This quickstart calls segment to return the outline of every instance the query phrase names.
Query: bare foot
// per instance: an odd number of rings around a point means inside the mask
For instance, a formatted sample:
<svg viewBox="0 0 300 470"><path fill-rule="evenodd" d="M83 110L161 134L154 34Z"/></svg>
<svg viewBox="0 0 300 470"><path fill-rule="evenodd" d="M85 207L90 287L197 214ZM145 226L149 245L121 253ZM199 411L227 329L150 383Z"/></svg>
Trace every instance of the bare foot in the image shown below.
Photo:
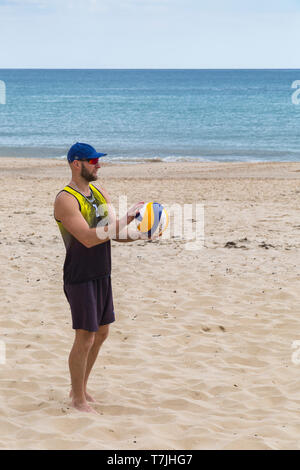
<svg viewBox="0 0 300 470"><path fill-rule="evenodd" d="M90 402L96 403L94 402L96 402L91 395L87 392L85 392L85 396L87 401ZM73 395L73 393L71 389L69 396L71 399Z"/></svg>
<svg viewBox="0 0 300 470"><path fill-rule="evenodd" d="M89 406L87 402L75 402L73 399L72 401L72 406L79 411L84 412L96 414L100 414L98 412L91 407Z"/></svg>
<svg viewBox="0 0 300 470"><path fill-rule="evenodd" d="M86 399L88 402L92 402L95 403L95 401L91 395L87 392L85 392Z"/></svg>

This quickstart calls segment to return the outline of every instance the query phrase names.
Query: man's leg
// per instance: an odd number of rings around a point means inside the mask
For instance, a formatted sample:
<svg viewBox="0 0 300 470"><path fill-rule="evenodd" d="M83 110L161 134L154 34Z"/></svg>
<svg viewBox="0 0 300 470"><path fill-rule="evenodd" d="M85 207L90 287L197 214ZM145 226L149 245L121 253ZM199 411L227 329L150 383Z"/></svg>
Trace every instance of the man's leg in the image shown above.
<svg viewBox="0 0 300 470"><path fill-rule="evenodd" d="M92 397L88 394L86 389L89 376L93 366L97 358L100 349L103 343L108 336L109 334L109 324L105 325L101 325L98 330L95 334L94 342L90 350L88 355L84 381L84 389L86 397L89 401L94 401Z"/></svg>
<svg viewBox="0 0 300 470"><path fill-rule="evenodd" d="M69 364L72 387L72 403L74 407L81 411L86 411L90 412L93 411L86 401L85 392L85 378L89 353L93 346L96 334L95 333L80 329L75 329L75 339L69 358Z"/></svg>

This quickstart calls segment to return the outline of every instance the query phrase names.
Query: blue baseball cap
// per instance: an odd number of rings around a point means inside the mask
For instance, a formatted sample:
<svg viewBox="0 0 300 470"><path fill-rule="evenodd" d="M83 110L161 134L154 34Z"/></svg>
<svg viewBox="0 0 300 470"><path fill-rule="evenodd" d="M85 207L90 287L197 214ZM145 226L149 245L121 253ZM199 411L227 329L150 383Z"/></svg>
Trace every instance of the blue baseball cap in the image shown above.
<svg viewBox="0 0 300 470"><path fill-rule="evenodd" d="M84 143L80 143L78 142L71 146L71 147L68 152L67 156L68 162L72 162L75 160L82 160L89 159L98 158L108 155L105 153L100 153L95 150L91 145Z"/></svg>

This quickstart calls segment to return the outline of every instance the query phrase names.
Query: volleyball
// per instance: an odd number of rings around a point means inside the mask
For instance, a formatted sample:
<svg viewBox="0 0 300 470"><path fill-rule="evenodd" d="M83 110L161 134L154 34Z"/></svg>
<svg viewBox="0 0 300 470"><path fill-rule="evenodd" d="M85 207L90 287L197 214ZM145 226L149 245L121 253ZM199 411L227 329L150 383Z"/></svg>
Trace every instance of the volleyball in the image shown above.
<svg viewBox="0 0 300 470"><path fill-rule="evenodd" d="M138 214L136 218L137 229L141 232L148 235L150 239L155 233L161 235L168 226L169 219L168 214L166 210L160 203L154 202L148 202L143 205Z"/></svg>

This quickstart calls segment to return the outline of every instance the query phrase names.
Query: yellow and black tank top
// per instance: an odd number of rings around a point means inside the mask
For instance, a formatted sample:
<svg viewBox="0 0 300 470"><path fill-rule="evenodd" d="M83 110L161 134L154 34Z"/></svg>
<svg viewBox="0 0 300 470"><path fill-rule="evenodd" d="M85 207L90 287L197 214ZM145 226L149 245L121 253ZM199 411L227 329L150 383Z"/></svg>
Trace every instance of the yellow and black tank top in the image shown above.
<svg viewBox="0 0 300 470"><path fill-rule="evenodd" d="M66 230L61 221L55 219L57 223L63 239L66 249L66 255L63 270L63 278L65 284L74 284L84 282L109 276L111 273L111 246L110 241L88 248L81 243L71 234ZM106 199L97 188L90 184L91 195L87 197L69 186L67 186L62 190L71 194L77 199L81 213L87 222L90 228L95 228L98 224L106 225L108 213Z"/></svg>

